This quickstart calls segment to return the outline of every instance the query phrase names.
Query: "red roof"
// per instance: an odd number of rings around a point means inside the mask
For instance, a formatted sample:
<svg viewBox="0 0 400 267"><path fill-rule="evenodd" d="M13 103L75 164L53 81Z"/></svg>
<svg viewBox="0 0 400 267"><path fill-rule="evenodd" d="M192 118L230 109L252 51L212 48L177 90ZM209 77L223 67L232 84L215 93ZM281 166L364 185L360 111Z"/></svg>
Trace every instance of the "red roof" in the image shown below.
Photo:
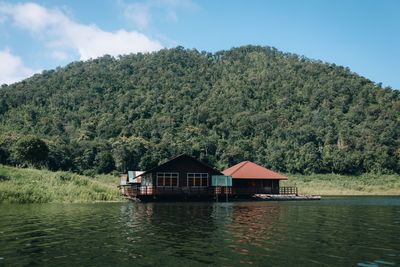
<svg viewBox="0 0 400 267"><path fill-rule="evenodd" d="M287 177L275 172L249 161L243 161L223 171L224 175L228 176L232 176L233 179L287 179Z"/></svg>

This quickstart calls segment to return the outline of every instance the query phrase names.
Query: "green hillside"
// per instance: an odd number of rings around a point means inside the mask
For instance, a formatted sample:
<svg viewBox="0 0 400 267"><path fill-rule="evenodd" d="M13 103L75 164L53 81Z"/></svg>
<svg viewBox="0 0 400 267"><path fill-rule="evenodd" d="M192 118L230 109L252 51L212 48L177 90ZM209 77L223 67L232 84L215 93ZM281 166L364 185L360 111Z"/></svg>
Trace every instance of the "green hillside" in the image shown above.
<svg viewBox="0 0 400 267"><path fill-rule="evenodd" d="M221 169L243 160L250 160L279 171L295 173L329 173L354 174L366 172L400 173L400 92L374 83L352 72L347 68L281 52L271 47L245 46L215 53L200 52L181 48L165 49L155 53L123 56L117 59L107 56L89 61L72 63L65 67L49 71L12 85L3 85L0 90L0 163L18 165L46 164L51 170L70 170L87 174L147 168L179 153L188 153ZM45 141L48 148L39 161L23 154L29 142L21 142L30 136L35 136Z"/></svg>

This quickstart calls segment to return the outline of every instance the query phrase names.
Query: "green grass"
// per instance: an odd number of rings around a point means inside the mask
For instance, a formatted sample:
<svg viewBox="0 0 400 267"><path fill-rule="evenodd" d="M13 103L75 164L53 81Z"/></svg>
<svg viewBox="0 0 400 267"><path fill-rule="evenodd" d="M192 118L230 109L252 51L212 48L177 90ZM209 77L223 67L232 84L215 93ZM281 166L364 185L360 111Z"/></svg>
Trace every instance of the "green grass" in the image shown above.
<svg viewBox="0 0 400 267"><path fill-rule="evenodd" d="M308 175L288 174L288 181L281 181L281 186L298 186L299 194L326 195L400 195L400 175L361 174L363 175L352 176L333 174L316 174Z"/></svg>
<svg viewBox="0 0 400 267"><path fill-rule="evenodd" d="M22 169L0 165L0 203L8 202L9 203L76 203L106 201L123 201L116 186L120 180L116 177L108 175L102 175L94 177L89 177L67 172L53 172L45 170L29 169Z"/></svg>

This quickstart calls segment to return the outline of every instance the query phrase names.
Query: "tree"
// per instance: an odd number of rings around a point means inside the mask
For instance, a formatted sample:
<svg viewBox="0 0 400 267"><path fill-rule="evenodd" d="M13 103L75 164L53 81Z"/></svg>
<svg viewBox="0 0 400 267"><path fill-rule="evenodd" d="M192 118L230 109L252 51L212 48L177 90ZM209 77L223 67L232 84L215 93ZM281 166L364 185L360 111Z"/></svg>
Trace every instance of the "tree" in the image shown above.
<svg viewBox="0 0 400 267"><path fill-rule="evenodd" d="M22 164L26 164L31 165L36 167L41 166L45 164L49 153L49 149L47 145L44 141L39 138L35 137L24 137L18 141L15 145L14 150L14 156L17 161Z"/></svg>
<svg viewBox="0 0 400 267"><path fill-rule="evenodd" d="M115 164L114 160L110 151L101 151L96 155L95 160L95 164L96 172L99 173L108 173L114 170L115 168Z"/></svg>
<svg viewBox="0 0 400 267"><path fill-rule="evenodd" d="M10 158L9 152L6 148L2 147L0 147L0 164L8 164L9 162L9 156Z"/></svg>
<svg viewBox="0 0 400 267"><path fill-rule="evenodd" d="M58 143L49 143L48 148L49 146L49 153L47 163L49 169L54 171L59 170L67 171L72 170L74 170L75 166L73 164L73 160L71 159L72 155L71 152L66 144Z"/></svg>

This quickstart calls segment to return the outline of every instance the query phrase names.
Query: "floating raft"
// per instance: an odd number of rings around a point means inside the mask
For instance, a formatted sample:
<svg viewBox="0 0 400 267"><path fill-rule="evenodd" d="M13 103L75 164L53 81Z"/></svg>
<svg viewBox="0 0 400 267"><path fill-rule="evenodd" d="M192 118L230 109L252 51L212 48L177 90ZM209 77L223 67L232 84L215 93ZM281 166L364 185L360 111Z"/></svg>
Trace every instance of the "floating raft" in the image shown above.
<svg viewBox="0 0 400 267"><path fill-rule="evenodd" d="M321 196L306 195L285 195L267 194L256 194L252 197L256 200L262 200L281 201L288 201L307 200L320 200L321 198Z"/></svg>

